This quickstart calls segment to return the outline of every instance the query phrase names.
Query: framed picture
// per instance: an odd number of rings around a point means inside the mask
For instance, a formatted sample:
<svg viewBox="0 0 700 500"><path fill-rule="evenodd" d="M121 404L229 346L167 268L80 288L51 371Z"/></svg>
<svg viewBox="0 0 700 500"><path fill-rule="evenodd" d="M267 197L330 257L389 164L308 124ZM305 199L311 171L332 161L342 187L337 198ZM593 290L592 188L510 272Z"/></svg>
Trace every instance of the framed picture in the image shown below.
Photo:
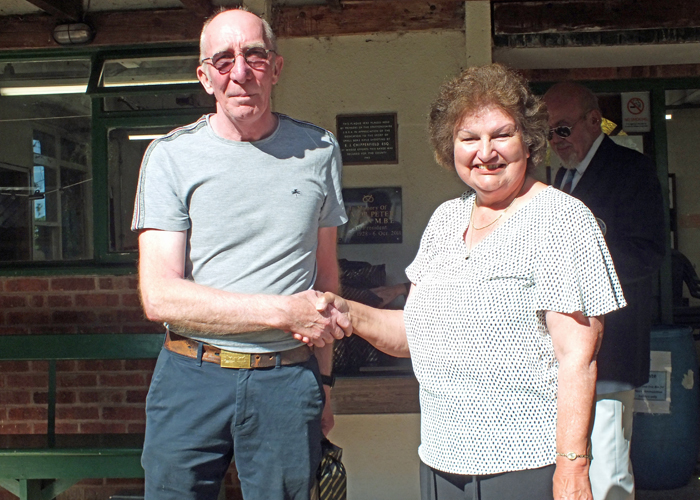
<svg viewBox="0 0 700 500"><path fill-rule="evenodd" d="M343 197L348 220L346 224L338 228L338 244L402 243L402 199L400 187L369 187L367 188L349 188L343 189Z"/></svg>

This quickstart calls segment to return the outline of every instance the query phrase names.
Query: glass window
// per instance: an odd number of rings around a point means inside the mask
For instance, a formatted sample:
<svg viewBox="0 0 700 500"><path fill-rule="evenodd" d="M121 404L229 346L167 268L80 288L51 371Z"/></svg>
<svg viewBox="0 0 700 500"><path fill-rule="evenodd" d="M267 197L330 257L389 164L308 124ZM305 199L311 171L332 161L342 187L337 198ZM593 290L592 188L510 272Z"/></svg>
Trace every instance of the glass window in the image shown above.
<svg viewBox="0 0 700 500"><path fill-rule="evenodd" d="M130 230L141 161L148 146L152 140L165 134L178 125L169 125L164 127L122 128L111 128L108 132L108 167L110 243L109 247L111 252L129 252L138 250L137 234Z"/></svg>
<svg viewBox="0 0 700 500"><path fill-rule="evenodd" d="M0 61L2 72L0 76L0 96L18 96L22 95L80 93L85 93L90 73L90 59L78 59L76 60L20 61Z"/></svg>
<svg viewBox="0 0 700 500"><path fill-rule="evenodd" d="M91 101L87 96L78 94L50 94L27 96L22 95L0 96L0 135L3 139L0 153L0 261L54 261L92 259L92 174L90 149L91 137ZM73 71L72 65L65 66L59 62L57 68L58 73L66 74ZM38 76L43 63L37 63L33 85L40 81ZM17 63L18 67L31 66L26 63ZM24 83L30 83L25 71Z"/></svg>
<svg viewBox="0 0 700 500"><path fill-rule="evenodd" d="M178 94L169 93L141 95L129 95L113 97L107 97L103 99L103 107L105 112L124 111L165 110L198 109L204 108L215 109L215 101L214 97L202 91L197 92Z"/></svg>
<svg viewBox="0 0 700 500"><path fill-rule="evenodd" d="M156 85L197 83L196 69L199 65L198 55L188 55L186 56L174 56L139 58L107 59L104 64L100 85L105 88L144 85Z"/></svg>
<svg viewBox="0 0 700 500"><path fill-rule="evenodd" d="M672 247L684 254L696 268L700 263L700 200L698 194L700 190L700 176L697 171L700 160L700 148L698 148L698 128L700 124L700 89L666 90L666 105L665 120L667 135L668 161L668 172L673 176L669 186L670 217L672 236ZM676 306L700 306L700 300L689 293L690 289L684 286L682 280L676 280L676 287L673 292ZM673 264L677 265L682 260L676 260ZM673 274L675 279L680 274Z"/></svg>

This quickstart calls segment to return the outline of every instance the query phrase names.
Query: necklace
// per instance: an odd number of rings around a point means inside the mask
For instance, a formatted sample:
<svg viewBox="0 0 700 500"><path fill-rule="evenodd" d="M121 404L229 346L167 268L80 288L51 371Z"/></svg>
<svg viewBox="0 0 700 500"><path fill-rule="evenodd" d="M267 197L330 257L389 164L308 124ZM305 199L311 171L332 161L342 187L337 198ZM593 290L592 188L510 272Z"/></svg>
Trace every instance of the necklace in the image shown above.
<svg viewBox="0 0 700 500"><path fill-rule="evenodd" d="M481 230L486 228L496 223L509 209L517 198L517 196L513 198L511 202L500 215L496 217L493 221L481 227L476 227L473 223L474 218L474 214L476 207L476 196L475 196L471 214L470 217L470 224L474 230Z"/></svg>
<svg viewBox="0 0 700 500"><path fill-rule="evenodd" d="M470 216L470 221L468 231L470 226L473 229L470 233L469 242L465 259L469 259L473 245L473 238L475 230L482 230L486 228L491 226L501 219L503 215L507 212L517 198L517 195L505 209L502 213L489 223L481 227L477 227L473 224L474 220L474 214L476 207L476 196L475 196L472 209ZM466 231L465 234L466 237Z"/></svg>

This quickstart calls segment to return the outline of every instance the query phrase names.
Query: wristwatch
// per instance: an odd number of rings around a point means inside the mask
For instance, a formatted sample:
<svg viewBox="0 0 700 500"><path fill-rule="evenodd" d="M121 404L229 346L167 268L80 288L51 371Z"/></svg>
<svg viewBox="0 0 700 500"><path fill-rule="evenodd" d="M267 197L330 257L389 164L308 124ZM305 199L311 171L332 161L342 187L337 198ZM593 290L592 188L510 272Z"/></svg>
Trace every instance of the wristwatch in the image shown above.
<svg viewBox="0 0 700 500"><path fill-rule="evenodd" d="M586 458L590 460L592 460L593 457L589 454L577 454L574 452L562 453L558 452L557 451L556 456L562 456L572 461L578 458Z"/></svg>
<svg viewBox="0 0 700 500"><path fill-rule="evenodd" d="M326 385L332 388L334 386L335 382L335 375L325 375L321 374L321 380L323 385Z"/></svg>

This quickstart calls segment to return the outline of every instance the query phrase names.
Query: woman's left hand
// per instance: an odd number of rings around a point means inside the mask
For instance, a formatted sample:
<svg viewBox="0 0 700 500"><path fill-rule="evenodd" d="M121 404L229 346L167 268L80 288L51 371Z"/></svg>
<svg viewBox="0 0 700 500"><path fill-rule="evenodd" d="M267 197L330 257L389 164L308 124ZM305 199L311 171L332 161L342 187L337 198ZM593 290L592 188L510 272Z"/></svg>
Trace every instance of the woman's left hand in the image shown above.
<svg viewBox="0 0 700 500"><path fill-rule="evenodd" d="M553 495L555 500L591 500L593 499L589 477L589 468L586 462L584 466L564 463L564 461L569 462L569 460L563 457L558 457L556 470L553 479Z"/></svg>

